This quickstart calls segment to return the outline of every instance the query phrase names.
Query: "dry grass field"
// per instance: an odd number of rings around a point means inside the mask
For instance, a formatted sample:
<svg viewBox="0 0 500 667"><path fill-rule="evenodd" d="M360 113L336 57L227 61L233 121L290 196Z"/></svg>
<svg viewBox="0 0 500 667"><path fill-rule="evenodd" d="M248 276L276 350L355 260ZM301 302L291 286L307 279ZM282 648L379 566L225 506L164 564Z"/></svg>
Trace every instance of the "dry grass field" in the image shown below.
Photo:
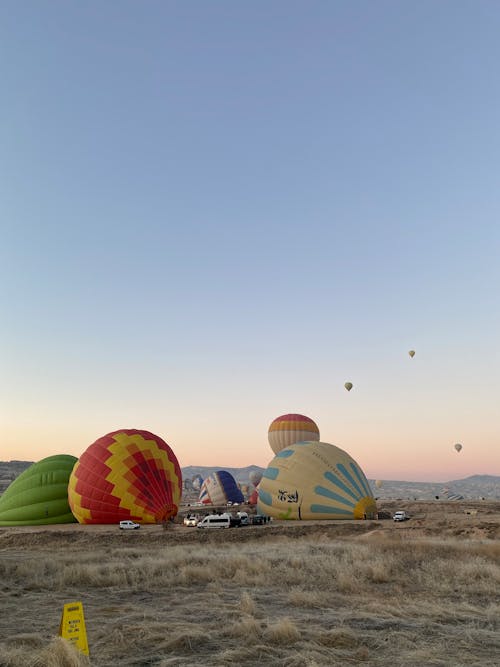
<svg viewBox="0 0 500 667"><path fill-rule="evenodd" d="M207 531L175 525L164 531L161 526L143 526L140 531L120 532L116 526L69 526L0 529L0 666L5 667L35 667L208 666L238 665L245 667L272 665L291 667L353 665L396 667L465 666L500 667L500 503L429 503L385 503L385 510L408 509L413 519L399 525L390 520L348 522L286 523ZM83 602L90 650L90 661L57 636L63 603L75 601Z"/></svg>

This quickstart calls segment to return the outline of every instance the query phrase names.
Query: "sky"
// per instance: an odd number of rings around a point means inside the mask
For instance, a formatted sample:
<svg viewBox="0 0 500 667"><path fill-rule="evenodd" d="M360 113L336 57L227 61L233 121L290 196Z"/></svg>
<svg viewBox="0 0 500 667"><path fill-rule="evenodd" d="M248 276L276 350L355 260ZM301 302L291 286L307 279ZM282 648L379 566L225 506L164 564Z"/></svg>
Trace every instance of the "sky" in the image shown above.
<svg viewBox="0 0 500 667"><path fill-rule="evenodd" d="M500 302L500 77L500 4L487 0L395 1L382 0L233 2L27 0L0 4L0 307L0 352L1 460L37 460L59 452L78 456L100 436L120 428L144 428L164 438L183 466L266 466L274 456L266 438L270 421L286 412L306 414L318 424L322 440L346 449L370 479L444 481L480 474L500 475Z"/></svg>

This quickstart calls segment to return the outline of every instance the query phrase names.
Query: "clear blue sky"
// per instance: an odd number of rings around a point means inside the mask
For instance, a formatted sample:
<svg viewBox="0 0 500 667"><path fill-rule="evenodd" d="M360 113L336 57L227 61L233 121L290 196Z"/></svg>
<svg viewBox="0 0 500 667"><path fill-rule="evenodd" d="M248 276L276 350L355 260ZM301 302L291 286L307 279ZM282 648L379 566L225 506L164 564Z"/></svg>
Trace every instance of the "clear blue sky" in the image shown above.
<svg viewBox="0 0 500 667"><path fill-rule="evenodd" d="M323 440L345 448L372 478L447 480L477 473L500 474L500 315L500 190L498 186L500 159L500 4L486 1L352 2L99 2L25 1L0 5L0 82L1 359L2 439L0 459L38 459L53 453L79 454L100 435L121 427L147 428L171 444L182 465L266 465L273 456L266 439L268 424L281 413L300 412L316 419ZM459 456L452 448L458 440L465 446ZM347 379L355 384L350 394L342 388Z"/></svg>

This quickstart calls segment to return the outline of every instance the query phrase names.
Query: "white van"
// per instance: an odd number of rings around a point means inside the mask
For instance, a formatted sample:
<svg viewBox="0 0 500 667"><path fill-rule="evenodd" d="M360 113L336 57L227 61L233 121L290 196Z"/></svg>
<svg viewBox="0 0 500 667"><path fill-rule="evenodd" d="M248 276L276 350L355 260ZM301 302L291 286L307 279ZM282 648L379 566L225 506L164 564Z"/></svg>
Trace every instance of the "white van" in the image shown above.
<svg viewBox="0 0 500 667"><path fill-rule="evenodd" d="M123 530L126 529L138 529L140 528L140 524L132 521L130 520L123 520L119 522L119 528Z"/></svg>
<svg viewBox="0 0 500 667"><path fill-rule="evenodd" d="M197 525L198 528L229 528L231 523L231 518L229 514L225 513L223 514L214 514L205 516Z"/></svg>

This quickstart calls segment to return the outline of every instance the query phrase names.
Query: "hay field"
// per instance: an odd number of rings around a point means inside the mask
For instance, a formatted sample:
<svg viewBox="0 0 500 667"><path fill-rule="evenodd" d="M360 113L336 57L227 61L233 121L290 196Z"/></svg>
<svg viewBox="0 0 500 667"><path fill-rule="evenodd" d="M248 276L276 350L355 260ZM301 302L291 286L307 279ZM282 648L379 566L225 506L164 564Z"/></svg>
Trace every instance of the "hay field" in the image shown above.
<svg viewBox="0 0 500 667"><path fill-rule="evenodd" d="M353 665L402 667L453 666L500 667L500 503L483 503L467 514L473 504L400 503L396 508L411 511L413 518L402 525L389 521L282 523L208 531L176 525L165 531L159 526L143 526L141 530L122 533L114 526L68 526L0 529L0 666L5 667L63 667L174 666L275 665L290 667ZM90 650L90 661L56 636L64 602L83 602Z"/></svg>

